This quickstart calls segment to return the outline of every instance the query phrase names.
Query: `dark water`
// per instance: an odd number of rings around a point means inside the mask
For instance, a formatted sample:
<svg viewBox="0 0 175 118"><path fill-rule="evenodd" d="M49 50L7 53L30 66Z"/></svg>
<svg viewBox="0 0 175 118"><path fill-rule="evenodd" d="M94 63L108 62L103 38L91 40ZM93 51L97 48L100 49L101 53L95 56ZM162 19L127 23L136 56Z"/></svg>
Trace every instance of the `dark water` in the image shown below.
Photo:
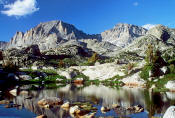
<svg viewBox="0 0 175 118"><path fill-rule="evenodd" d="M20 87L16 87L18 91L17 96L9 94L8 92L2 93L1 94L1 99L7 99L12 101L16 104L22 105L22 107L17 109L18 108L11 108L7 109L2 105L0 105L0 118L30 118L43 114L47 115L50 118L70 118L70 116L68 112L63 110L59 107L56 107L49 109L40 108L37 104L38 101L44 98L49 97L58 97L64 99L65 101L76 102L89 102L93 104L94 106L98 108L98 110L96 114L96 117L107 117L111 116L114 117L118 117L143 118L150 118L153 116L161 117L164 113L168 107L175 104L175 93L168 92L156 93L150 92L150 91L146 89L136 88L127 88L125 87L117 89L118 88L112 88L101 85L97 86L93 85L85 87L84 87L80 85L68 85L63 87L52 89L37 85L27 85ZM110 112L105 113L101 113L100 109L102 105L103 106L107 106L111 108L112 104L118 104L123 107L126 108L131 106L138 105L138 104L144 107L145 111L140 113L134 114L130 114L126 112L120 112L113 110L108 111ZM31 99L25 99L29 97L33 98Z"/></svg>

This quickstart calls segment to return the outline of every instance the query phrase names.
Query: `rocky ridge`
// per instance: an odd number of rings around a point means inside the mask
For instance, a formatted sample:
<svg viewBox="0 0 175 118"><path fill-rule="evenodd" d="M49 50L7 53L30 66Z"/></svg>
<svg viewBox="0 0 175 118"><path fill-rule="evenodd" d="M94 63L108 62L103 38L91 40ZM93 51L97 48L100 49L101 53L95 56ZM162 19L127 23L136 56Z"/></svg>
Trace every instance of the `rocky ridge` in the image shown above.
<svg viewBox="0 0 175 118"><path fill-rule="evenodd" d="M37 44L38 45L41 52L46 50L55 49L63 45L68 45L72 41L77 44L82 46L84 48L88 48L100 54L105 54L110 52L114 52L119 50L125 46L129 44L136 38L146 34L147 30L141 27L133 25L127 24L117 24L113 29L100 33L102 34L90 35L85 33L79 30L72 25L67 23L65 23L62 21L51 21L49 22L41 23L35 27L31 29L25 33L21 32L17 32L15 35L8 44L7 48L9 49L12 48L16 48L20 49L24 47L28 47L28 46Z"/></svg>
<svg viewBox="0 0 175 118"><path fill-rule="evenodd" d="M141 27L129 24L120 24L122 23L118 24L115 26L114 27L114 28L101 33L102 39L102 41L106 41L111 43L115 45L120 47L124 47L129 44L136 38L137 38L146 34L147 30Z"/></svg>
<svg viewBox="0 0 175 118"><path fill-rule="evenodd" d="M36 44L39 45L40 50L47 50L53 48L53 49L57 47L60 44L69 40L78 39L84 39L91 38L91 39L95 38L99 38L99 36L97 35L90 35L86 34L81 31L77 29L72 25L65 23L62 21L52 21L50 22L42 23L33 28L25 33L21 32L17 32L8 45L8 48L18 48L25 47Z"/></svg>

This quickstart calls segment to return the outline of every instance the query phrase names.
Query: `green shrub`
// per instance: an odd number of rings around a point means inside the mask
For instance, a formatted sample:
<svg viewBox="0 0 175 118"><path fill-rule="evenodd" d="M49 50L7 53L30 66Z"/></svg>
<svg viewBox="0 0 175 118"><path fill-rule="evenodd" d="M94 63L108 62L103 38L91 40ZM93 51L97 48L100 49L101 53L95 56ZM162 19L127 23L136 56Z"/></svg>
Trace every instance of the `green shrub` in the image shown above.
<svg viewBox="0 0 175 118"><path fill-rule="evenodd" d="M92 55L93 56L89 58L88 61L89 64L94 64L98 59L98 55L99 54L95 53Z"/></svg>
<svg viewBox="0 0 175 118"><path fill-rule="evenodd" d="M149 71L153 69L153 66L149 65L146 65L142 70L140 74L140 77L144 79L145 80L147 80L149 77Z"/></svg>
<svg viewBox="0 0 175 118"><path fill-rule="evenodd" d="M170 73L175 73L175 65L173 64L172 63L169 67L170 71Z"/></svg>

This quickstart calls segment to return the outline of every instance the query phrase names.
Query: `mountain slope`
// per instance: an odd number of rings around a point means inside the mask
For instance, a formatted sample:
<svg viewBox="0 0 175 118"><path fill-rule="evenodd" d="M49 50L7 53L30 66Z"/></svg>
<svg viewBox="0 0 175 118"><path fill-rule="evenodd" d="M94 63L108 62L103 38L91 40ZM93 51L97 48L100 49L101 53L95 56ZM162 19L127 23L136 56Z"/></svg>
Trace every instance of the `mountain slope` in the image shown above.
<svg viewBox="0 0 175 118"><path fill-rule="evenodd" d="M60 42L70 40L81 39L85 39L92 38L90 39L96 38L100 38L100 36L96 35L90 35L86 34L79 30L74 27L73 25L65 23L61 21L52 21L50 22L42 23L35 27L25 33L21 32L17 32L13 38L11 40L8 46L8 48L17 48L26 47L35 44L39 45L39 48L42 50L46 50L52 48L56 48L59 44Z"/></svg>
<svg viewBox="0 0 175 118"><path fill-rule="evenodd" d="M145 36L140 37L136 39L129 45L120 51L123 53L124 52L130 52L135 53L140 56L145 56L146 53L145 53L148 48L148 44L149 45L151 44L154 48L156 51L157 49L160 50L162 53L162 55L166 55L173 56L175 53L175 31L167 27L161 25L157 25L157 26L149 30Z"/></svg>
<svg viewBox="0 0 175 118"><path fill-rule="evenodd" d="M115 45L120 47L124 47L129 44L136 38L142 36L146 34L147 30L141 27L129 24L116 24L118 25L114 26L114 28L101 33L102 39L102 41L106 41L111 43Z"/></svg>

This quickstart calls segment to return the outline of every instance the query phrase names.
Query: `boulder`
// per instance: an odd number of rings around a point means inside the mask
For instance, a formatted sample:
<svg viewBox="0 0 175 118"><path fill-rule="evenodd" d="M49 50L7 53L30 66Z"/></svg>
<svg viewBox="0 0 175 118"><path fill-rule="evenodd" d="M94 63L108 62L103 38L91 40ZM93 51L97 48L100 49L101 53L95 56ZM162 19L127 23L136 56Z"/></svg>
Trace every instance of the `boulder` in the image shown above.
<svg viewBox="0 0 175 118"><path fill-rule="evenodd" d="M74 80L74 83L78 84L82 84L84 81L84 79L82 78L76 78L78 79Z"/></svg>
<svg viewBox="0 0 175 118"><path fill-rule="evenodd" d="M66 77L68 79L72 79L76 76L77 76L78 73L73 69L67 69L69 70L62 71L58 71L57 73L62 76Z"/></svg>
<svg viewBox="0 0 175 118"><path fill-rule="evenodd" d="M63 102L60 98L52 97L48 98L45 98L39 101L38 100L38 105L42 106L43 107L48 106L46 105L52 106L57 105L61 105Z"/></svg>
<svg viewBox="0 0 175 118"><path fill-rule="evenodd" d="M8 92L14 96L17 96L17 89L14 89Z"/></svg>
<svg viewBox="0 0 175 118"><path fill-rule="evenodd" d="M163 117L164 118L175 118L175 106L170 106L165 113Z"/></svg>
<svg viewBox="0 0 175 118"><path fill-rule="evenodd" d="M102 114L104 112L110 111L111 110L107 107L103 107L102 105L101 110Z"/></svg>
<svg viewBox="0 0 175 118"><path fill-rule="evenodd" d="M70 107L70 103L68 102L64 103L61 107L62 108L69 108Z"/></svg>
<svg viewBox="0 0 175 118"><path fill-rule="evenodd" d="M36 66L32 66L31 69L33 70L37 70L40 69Z"/></svg>
<svg viewBox="0 0 175 118"><path fill-rule="evenodd" d="M80 110L79 106L75 105L77 106L70 107L69 113L72 114L79 113L80 111Z"/></svg>
<svg viewBox="0 0 175 118"><path fill-rule="evenodd" d="M33 78L31 76L27 75L19 75L19 78L23 80L31 80Z"/></svg>
<svg viewBox="0 0 175 118"><path fill-rule="evenodd" d="M129 86L140 86L144 87L146 85L146 81L141 78L140 79L139 73L140 72L136 73L132 75L122 79L121 81L126 85Z"/></svg>
<svg viewBox="0 0 175 118"><path fill-rule="evenodd" d="M167 66L163 66L163 67L159 69L164 73L162 74L167 74L168 72L169 71Z"/></svg>
<svg viewBox="0 0 175 118"><path fill-rule="evenodd" d="M175 80L171 80L173 81L168 81L166 85L165 86L166 88L172 91L175 91Z"/></svg>
<svg viewBox="0 0 175 118"><path fill-rule="evenodd" d="M7 100L2 100L1 99L0 104L9 104L11 102Z"/></svg>

